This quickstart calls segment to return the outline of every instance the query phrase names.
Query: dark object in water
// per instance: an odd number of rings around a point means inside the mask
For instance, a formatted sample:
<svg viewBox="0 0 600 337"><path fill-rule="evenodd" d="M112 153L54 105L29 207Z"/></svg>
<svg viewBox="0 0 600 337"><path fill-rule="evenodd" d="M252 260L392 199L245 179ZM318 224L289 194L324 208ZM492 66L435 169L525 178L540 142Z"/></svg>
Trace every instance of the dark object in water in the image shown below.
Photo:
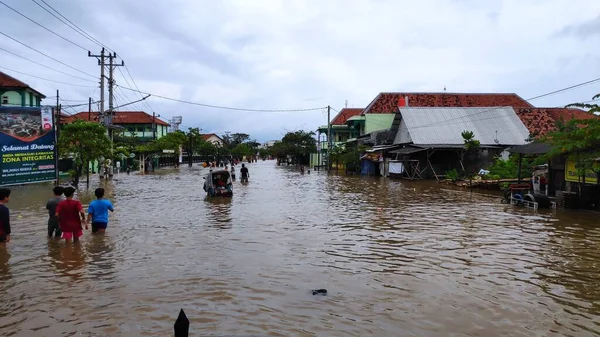
<svg viewBox="0 0 600 337"><path fill-rule="evenodd" d="M189 335L189 327L190 323L186 315L183 310L182 308L174 325L174 333L175 337L188 337Z"/></svg>
<svg viewBox="0 0 600 337"><path fill-rule="evenodd" d="M544 194L527 194L524 196L524 200L532 202L537 202L538 204L538 209L550 208L551 207L551 203L549 197Z"/></svg>
<svg viewBox="0 0 600 337"><path fill-rule="evenodd" d="M326 296L327 294L327 290L325 289L318 289L316 290L312 290L312 294L315 295L319 295Z"/></svg>

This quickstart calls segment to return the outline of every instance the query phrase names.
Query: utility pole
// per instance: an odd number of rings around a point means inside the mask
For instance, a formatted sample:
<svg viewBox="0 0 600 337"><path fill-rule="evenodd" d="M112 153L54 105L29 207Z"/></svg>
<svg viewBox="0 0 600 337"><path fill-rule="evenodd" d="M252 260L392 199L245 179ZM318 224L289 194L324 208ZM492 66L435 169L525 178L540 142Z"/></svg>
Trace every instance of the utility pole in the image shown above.
<svg viewBox="0 0 600 337"><path fill-rule="evenodd" d="M327 166L328 164L327 170L329 173L331 166L331 148L332 144L331 139L331 129L330 114L331 108L328 104L327 111L327 118L328 122L327 125L328 129L327 130Z"/></svg>
<svg viewBox="0 0 600 337"><path fill-rule="evenodd" d="M153 140L156 140L156 119L155 121L156 117L155 112L153 112L153 125L152 123L153 131Z"/></svg>
<svg viewBox="0 0 600 337"><path fill-rule="evenodd" d="M189 167L192 167L193 163L193 136L191 132L189 134L189 149L188 153Z"/></svg>
<svg viewBox="0 0 600 337"><path fill-rule="evenodd" d="M108 87L109 97L109 107L108 111L106 115L106 126L108 130L110 138L111 144L111 157L113 157L114 139L113 119L114 115L114 87L115 83L114 76L114 69L118 66L124 66L124 61L121 61L121 64L116 64L113 60L117 58L116 52L108 54L109 62L109 77L108 81L109 89ZM110 158L113 160L115 158Z"/></svg>
<svg viewBox="0 0 600 337"><path fill-rule="evenodd" d="M88 57L96 57L98 60L98 64L100 67L100 100L99 123L105 124L104 119L104 81L105 77L104 73L105 67L105 59L106 57L104 48L102 48L100 55L94 55L88 50Z"/></svg>
<svg viewBox="0 0 600 337"><path fill-rule="evenodd" d="M61 117L61 112L60 108L61 108L59 101L60 96L59 95L59 91L57 88L56 95L56 107L55 112L56 116L55 118L56 122L55 126L56 130L56 137L57 141L58 141L60 129Z"/></svg>
<svg viewBox="0 0 600 337"><path fill-rule="evenodd" d="M92 105L92 99L93 98L89 97L88 108L88 121L91 121Z"/></svg>
<svg viewBox="0 0 600 337"><path fill-rule="evenodd" d="M60 119L59 90L57 90L57 103L55 111L52 115L53 125L55 129L55 137L54 141L55 151L55 173L56 171L55 180L55 184L57 187L60 183L59 168L58 166L59 160L58 139Z"/></svg>

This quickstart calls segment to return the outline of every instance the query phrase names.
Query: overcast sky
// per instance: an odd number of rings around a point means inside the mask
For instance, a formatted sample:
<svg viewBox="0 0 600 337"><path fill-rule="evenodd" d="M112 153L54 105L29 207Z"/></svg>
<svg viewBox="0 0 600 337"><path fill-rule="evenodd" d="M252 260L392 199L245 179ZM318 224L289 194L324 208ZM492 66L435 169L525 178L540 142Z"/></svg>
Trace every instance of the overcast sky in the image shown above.
<svg viewBox="0 0 600 337"><path fill-rule="evenodd" d="M141 90L179 99L214 105L256 109L298 109L331 106L339 111L347 99L349 107L364 107L381 91L440 92L446 86L448 92L515 92L525 99L600 77L600 1L596 0L320 0L225 0L221 1L187 0L44 0L60 13L122 57ZM298 112L251 112L223 110L172 102L152 97L147 102L154 111L167 119L177 115L183 116L183 127L200 127L206 132L244 132L261 141L281 138L286 131L300 129L313 130L326 123L325 110ZM92 81L88 82L50 70L0 50L0 66L45 78L89 87L62 85L1 69L49 96L43 103L53 104L56 88L69 103L79 104L90 96L99 100L99 89L94 88L98 80L45 57L1 35L0 47L67 73ZM87 57L87 52L43 29L0 4L0 31L81 71L98 77L100 70L95 59ZM1 0L32 19L94 53L100 53L100 47L68 27L30 0ZM586 101L600 91L600 82L531 102L537 106L562 106L568 103ZM116 98L119 105L140 97L131 91L118 89ZM116 84L129 87L122 75L116 70ZM147 105L138 104L129 109L151 111Z"/></svg>

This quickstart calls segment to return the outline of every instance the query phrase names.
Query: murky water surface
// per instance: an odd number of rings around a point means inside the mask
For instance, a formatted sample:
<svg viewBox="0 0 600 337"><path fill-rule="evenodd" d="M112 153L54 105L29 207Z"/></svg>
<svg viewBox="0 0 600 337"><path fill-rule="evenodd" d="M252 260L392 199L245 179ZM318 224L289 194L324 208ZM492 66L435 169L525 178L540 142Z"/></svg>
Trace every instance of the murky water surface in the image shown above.
<svg viewBox="0 0 600 337"><path fill-rule="evenodd" d="M416 183L313 173L304 175L268 161L250 165L251 181L247 186L236 182L232 200L206 201L202 189L202 168L167 170L148 176L122 175L104 184L117 209L104 238L87 233L78 247L46 239L45 201L51 195L50 187L37 185L15 188L10 204L14 225L13 241L5 248L0 248L0 336L171 336L174 320L182 307L192 322L192 335L327 336L600 336L600 221L597 213L533 212L498 203L499 199L448 189L432 183ZM312 296L310 289L327 288L328 296ZM86 205L91 196L83 192L80 197Z"/></svg>

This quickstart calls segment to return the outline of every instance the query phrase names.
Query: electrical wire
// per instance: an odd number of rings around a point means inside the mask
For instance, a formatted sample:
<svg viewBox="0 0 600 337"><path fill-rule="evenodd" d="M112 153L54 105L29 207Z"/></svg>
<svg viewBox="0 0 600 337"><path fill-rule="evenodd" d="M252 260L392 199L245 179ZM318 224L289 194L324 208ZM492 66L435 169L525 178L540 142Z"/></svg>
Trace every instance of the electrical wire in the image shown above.
<svg viewBox="0 0 600 337"><path fill-rule="evenodd" d="M33 63L39 65L43 67L71 77L79 79L87 82L91 82L95 83L95 81L89 79L76 76L51 67L38 62L25 57L10 51L1 47L0 46L0 50Z"/></svg>
<svg viewBox="0 0 600 337"><path fill-rule="evenodd" d="M76 43L53 31L32 19L15 9L5 3L1 0L0 1L0 3L26 19L40 27L60 38L86 51L87 51L87 49Z"/></svg>
<svg viewBox="0 0 600 337"><path fill-rule="evenodd" d="M63 65L76 71L91 77L95 78L97 77L86 72L73 67L59 60L40 51L10 36L5 33L0 31L0 34L24 46L42 55L59 63Z"/></svg>
<svg viewBox="0 0 600 337"><path fill-rule="evenodd" d="M75 84L48 79L34 75L29 74L1 66L0 67L0 68L16 73L23 75L28 76L46 81L52 82L56 83L70 86L83 87L93 87L95 86Z"/></svg>
<svg viewBox="0 0 600 337"><path fill-rule="evenodd" d="M420 126L417 128L427 127L436 125L441 124L453 124L457 122L449 123L455 120L467 118L471 121L476 121L470 119L470 117L492 111L497 110L504 108L505 107L495 107L487 109L471 114L461 116L457 118L452 118L443 120ZM530 101L553 95L559 93L570 90L580 87L592 84L600 81L600 77L592 80L587 81L557 90L527 99L524 101ZM508 115L502 115L492 116L496 118L508 117ZM458 121L458 123L465 122L463 121ZM531 107L531 109L535 109L535 107ZM522 107L525 108L530 108L528 107ZM488 117L484 119L489 119Z"/></svg>
<svg viewBox="0 0 600 337"><path fill-rule="evenodd" d="M155 94L142 91L121 86L119 86L125 89L138 92L146 95L172 101L193 105L211 108L229 110L237 111L260 112L297 112L314 111L321 110L327 107L322 107L299 109L258 109L240 108L221 106L201 103L184 100L174 98Z"/></svg>
<svg viewBox="0 0 600 337"><path fill-rule="evenodd" d="M44 0L39 0L42 2L57 14L53 13L46 8L35 0L31 0L36 4L54 17L73 30L87 39L91 41L101 47L103 47L111 51L113 51L104 45L92 36L79 27L63 15ZM62 19L55 15L58 14ZM67 22L63 21L66 20Z"/></svg>
<svg viewBox="0 0 600 337"><path fill-rule="evenodd" d="M125 68L136 88L136 89L140 90L139 89L133 78L126 65L125 64ZM129 88L131 88L131 85L127 79L124 75L120 68L119 67L119 71L121 75L126 82ZM142 100L143 104L150 109L151 113L153 110L151 106L150 106L146 100ZM143 99L143 96L139 93L135 93L134 95L136 98L136 100L141 99ZM123 94L125 94L124 92L123 90Z"/></svg>

